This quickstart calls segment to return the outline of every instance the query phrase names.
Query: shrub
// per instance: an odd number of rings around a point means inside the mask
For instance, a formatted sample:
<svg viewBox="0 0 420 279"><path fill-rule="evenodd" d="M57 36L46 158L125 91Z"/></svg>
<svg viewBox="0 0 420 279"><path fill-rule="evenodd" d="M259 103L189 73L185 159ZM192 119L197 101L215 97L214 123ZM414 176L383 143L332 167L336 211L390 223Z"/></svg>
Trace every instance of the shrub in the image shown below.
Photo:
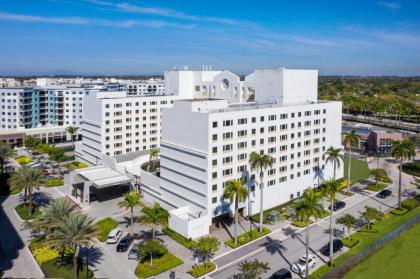
<svg viewBox="0 0 420 279"><path fill-rule="evenodd" d="M300 228L304 228L306 227L306 223L307 222L303 221L296 220L291 223L291 224L296 227ZM314 222L310 221L309 224L311 224Z"/></svg>
<svg viewBox="0 0 420 279"><path fill-rule="evenodd" d="M384 177L379 177L378 180L379 181L387 183L393 183L393 181L390 177L386 176L382 176Z"/></svg>
<svg viewBox="0 0 420 279"><path fill-rule="evenodd" d="M407 173L411 175L418 176L420 176L420 162L410 162L408 163L404 163L402 167L402 170Z"/></svg>
<svg viewBox="0 0 420 279"><path fill-rule="evenodd" d="M401 206L406 209L410 211L414 209L420 205L420 201L416 199L410 198L403 201L402 200Z"/></svg>
<svg viewBox="0 0 420 279"><path fill-rule="evenodd" d="M162 231L167 235L180 244L189 249L191 249L195 244L196 246L197 242L191 239L188 239L176 232L168 228L163 228Z"/></svg>
<svg viewBox="0 0 420 279"><path fill-rule="evenodd" d="M32 158L25 156L20 156L15 159L17 163L19 163L21 165L25 165L32 162L33 161Z"/></svg>
<svg viewBox="0 0 420 279"><path fill-rule="evenodd" d="M51 178L53 179L50 179L45 182L45 186L48 187L53 187L60 186L64 185L64 179L55 178Z"/></svg>
<svg viewBox="0 0 420 279"><path fill-rule="evenodd" d="M171 269L179 265L183 264L183 261L172 254L168 252L160 258L154 259L153 260L153 264L154 265L150 266L150 262L147 261L139 263L136 268L135 273L138 278L145 278L153 276L161 273Z"/></svg>
<svg viewBox="0 0 420 279"><path fill-rule="evenodd" d="M285 212L286 208L294 202L293 200L269 209L263 211L263 223L267 224L267 219L270 212L274 210L280 213L281 217L283 217L283 219L287 219L291 217ZM251 220L257 223L259 223L260 219L260 214L258 213L251 216Z"/></svg>
<svg viewBox="0 0 420 279"><path fill-rule="evenodd" d="M405 214L410 210L403 208L395 208L391 210L390 213L394 215L400 216Z"/></svg>
<svg viewBox="0 0 420 279"><path fill-rule="evenodd" d="M102 242L106 241L107 239L107 237L111 230L112 230L118 226L118 222L112 218L110 217L108 217L101 220L96 223L96 226L98 230L98 239Z"/></svg>
<svg viewBox="0 0 420 279"><path fill-rule="evenodd" d="M42 264L46 262L56 258L59 256L59 252L56 250L46 246L43 247L39 248L38 248L32 251L32 253L36 260L38 264Z"/></svg>
<svg viewBox="0 0 420 279"><path fill-rule="evenodd" d="M371 191L378 192L384 189L389 186L382 183L373 183L369 184L366 188L366 189Z"/></svg>
<svg viewBox="0 0 420 279"><path fill-rule="evenodd" d="M207 269L204 264L205 263L195 266L193 266L190 271L188 271L189 274L195 278L201 277L202 276L216 269L216 265L212 262L208 262L207 265Z"/></svg>
<svg viewBox="0 0 420 279"><path fill-rule="evenodd" d="M228 246L234 249L245 244L261 237L271 232L268 228L263 228L263 231L261 232L260 233L258 228L255 229L251 230L251 234L250 232L246 232L240 235L238 235L238 239L237 244L235 244L233 239L231 239L225 242Z"/></svg>
<svg viewBox="0 0 420 279"><path fill-rule="evenodd" d="M77 161L75 161L67 164L66 163L66 168L71 171L78 169L85 168L89 166L85 163Z"/></svg>
<svg viewBox="0 0 420 279"><path fill-rule="evenodd" d="M378 230L374 228L374 227L372 223L369 229L366 224L365 226L364 226L359 229L358 232L371 233L377 233L378 231Z"/></svg>
<svg viewBox="0 0 420 279"><path fill-rule="evenodd" d="M349 240L348 238L345 238L341 239L341 240L344 246L349 247L347 248L351 248L355 246L359 243L359 240L358 240L354 238L353 238Z"/></svg>

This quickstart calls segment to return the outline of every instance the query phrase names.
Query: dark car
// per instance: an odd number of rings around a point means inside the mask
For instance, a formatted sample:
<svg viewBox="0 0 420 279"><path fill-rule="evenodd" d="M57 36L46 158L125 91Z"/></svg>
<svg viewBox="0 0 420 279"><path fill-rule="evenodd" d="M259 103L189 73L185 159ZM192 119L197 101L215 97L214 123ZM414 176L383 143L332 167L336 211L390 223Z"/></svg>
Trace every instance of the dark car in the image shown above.
<svg viewBox="0 0 420 279"><path fill-rule="evenodd" d="M334 239L333 242L333 253L335 253L339 251L343 248L343 244L341 240L339 239ZM330 242L329 242L321 248L320 252L325 256L329 256L330 254Z"/></svg>
<svg viewBox="0 0 420 279"><path fill-rule="evenodd" d="M282 268L274 273L268 278L271 279L292 279L292 275L290 271L288 269L284 268Z"/></svg>
<svg viewBox="0 0 420 279"><path fill-rule="evenodd" d="M333 211L337 211L345 207L346 203L342 201L336 201L338 202L334 202L333 205ZM331 205L327 208L330 210L331 210Z"/></svg>
<svg viewBox="0 0 420 279"><path fill-rule="evenodd" d="M121 239L117 245L116 250L118 252L124 252L128 250L128 249L131 245L133 241L133 237L129 234L127 235Z"/></svg>
<svg viewBox="0 0 420 279"><path fill-rule="evenodd" d="M392 195L392 191L390 190L384 189L386 190L381 190L377 195L378 198L382 198L383 199L388 197Z"/></svg>

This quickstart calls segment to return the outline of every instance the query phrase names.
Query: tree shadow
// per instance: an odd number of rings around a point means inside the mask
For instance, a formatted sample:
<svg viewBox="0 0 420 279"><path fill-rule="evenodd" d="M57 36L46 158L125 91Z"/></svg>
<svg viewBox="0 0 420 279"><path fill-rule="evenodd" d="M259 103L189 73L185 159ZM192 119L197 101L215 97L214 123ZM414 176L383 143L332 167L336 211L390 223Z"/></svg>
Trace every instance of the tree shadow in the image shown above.
<svg viewBox="0 0 420 279"><path fill-rule="evenodd" d="M33 193L33 201L36 206L41 207L47 205L51 201L52 197L51 195L42 191L37 191ZM24 195L21 193L19 196L19 203L21 203L21 205L24 201ZM28 201L28 196L27 198L27 203Z"/></svg>
<svg viewBox="0 0 420 279"><path fill-rule="evenodd" d="M287 252L288 249L282 244L283 242L279 240L274 240L270 238L272 237L267 237L272 241L267 245L265 247L267 252L271 254L271 255L278 254L286 261L289 266L293 265L292 264L284 255L284 252Z"/></svg>
<svg viewBox="0 0 420 279"><path fill-rule="evenodd" d="M326 263L327 261L323 259L323 258L320 254L319 256L319 252L315 250L310 246L309 247L309 251L313 253L312 254L317 256L323 263ZM302 239L302 235L296 235L295 239L296 239L300 242L306 247L306 242Z"/></svg>
<svg viewBox="0 0 420 279"><path fill-rule="evenodd" d="M93 271L97 271L96 266L103 260L103 256L102 247L93 246L88 248L86 247L81 247L79 254L79 257L82 264L86 265L86 260L88 263L89 268Z"/></svg>

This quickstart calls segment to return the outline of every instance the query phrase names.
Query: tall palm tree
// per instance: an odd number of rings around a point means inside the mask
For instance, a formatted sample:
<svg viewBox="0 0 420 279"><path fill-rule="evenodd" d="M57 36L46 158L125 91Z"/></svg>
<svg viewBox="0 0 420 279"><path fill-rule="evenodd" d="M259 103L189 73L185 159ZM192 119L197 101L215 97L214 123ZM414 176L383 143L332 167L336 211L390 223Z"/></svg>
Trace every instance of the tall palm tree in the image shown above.
<svg viewBox="0 0 420 279"><path fill-rule="evenodd" d="M226 185L224 189L224 197L229 199L230 203L234 203L235 208L234 211L234 243L237 244L237 233L238 211L238 206L239 202L243 202L246 199L248 195L248 191L246 186L244 186L244 179L240 178L241 179L234 179L227 181Z"/></svg>
<svg viewBox="0 0 420 279"><path fill-rule="evenodd" d="M159 203L155 202L151 208L149 207L143 207L141 211L141 214L139 218L140 223L145 224L151 224L152 228L152 239L156 238L155 237L156 226L158 225L167 226L168 222L169 215L168 211L161 207L160 207Z"/></svg>
<svg viewBox="0 0 420 279"><path fill-rule="evenodd" d="M336 175L336 168L339 167L340 167L340 161L344 160L343 159L343 157L341 154L341 149L339 148L335 148L331 146L331 147L328 148L324 155L326 155L327 156L326 161L326 163L330 163L329 162L333 163L334 170L333 175L333 179L335 179Z"/></svg>
<svg viewBox="0 0 420 279"><path fill-rule="evenodd" d="M25 189L24 198L24 203L26 206L26 200L28 196L29 202L28 208L29 216L32 214L33 208L33 189L39 189L40 186L44 184L45 180L44 174L41 169L37 168L32 168L27 166L23 166L11 175L8 181L12 188L17 189Z"/></svg>
<svg viewBox="0 0 420 279"><path fill-rule="evenodd" d="M0 142L0 169L1 173L3 173L5 168L5 163L8 158L12 157L15 153L13 149L7 144L3 142Z"/></svg>
<svg viewBox="0 0 420 279"><path fill-rule="evenodd" d="M305 191L305 192L301 199L298 200L295 204L296 216L297 218L306 222L306 258L310 257L309 256L309 226L311 217L316 219L322 215L323 208L320 202L320 197L316 195L315 191L310 187ZM306 278L309 278L308 268L308 261L306 264Z"/></svg>
<svg viewBox="0 0 420 279"><path fill-rule="evenodd" d="M60 247L65 246L73 248L73 278L78 279L78 262L77 260L79 252L79 246L87 246L91 244L93 240L97 233L96 229L94 225L94 220L88 217L87 215L77 212L69 215L54 231L48 241L50 245L55 247L60 246Z"/></svg>
<svg viewBox="0 0 420 279"><path fill-rule="evenodd" d="M397 161L398 159L400 164L399 167L399 178L398 199L398 206L400 209L401 205L401 194L402 172L402 168L403 162L405 159L409 159L415 156L415 148L413 143L408 139L405 139L401 141L393 141L392 146L392 155Z"/></svg>
<svg viewBox="0 0 420 279"><path fill-rule="evenodd" d="M268 168L268 167L272 168L273 160L272 156L261 154L263 155L261 155L256 152L251 152L249 162L251 166L251 170L254 170L259 169L260 171L260 222L259 231L262 232L263 224L263 204L264 206L263 199L263 176L264 172L262 172Z"/></svg>
<svg viewBox="0 0 420 279"><path fill-rule="evenodd" d="M330 266L332 266L333 262L333 211L334 213L333 207L337 192L341 191L340 190L340 183L336 180L330 179L324 183L323 190L323 191L330 201L331 210L330 219L330 231L329 235L330 243L330 256L329 254L330 262Z"/></svg>
<svg viewBox="0 0 420 279"><path fill-rule="evenodd" d="M348 147L348 178L348 190L350 189L351 177L351 155L352 155L351 151L351 147L356 145L357 146L359 142L360 137L359 136L354 129L352 131L344 133L344 138L343 143L345 147Z"/></svg>
<svg viewBox="0 0 420 279"><path fill-rule="evenodd" d="M154 173L155 167L154 161L158 159L159 157L159 153L158 149L154 148L149 150L149 161L150 171Z"/></svg>
<svg viewBox="0 0 420 279"><path fill-rule="evenodd" d="M74 126L69 126L65 129L66 131L66 132L70 134L71 138L71 141L74 148L74 137L77 132L79 128Z"/></svg>
<svg viewBox="0 0 420 279"><path fill-rule="evenodd" d="M126 210L130 209L131 215L130 229L131 235L133 235L133 231L134 213L134 207L139 206L144 206L143 202L141 201L142 195L135 192L136 191L132 191L124 194L124 199L118 202L118 206L121 207L125 208L125 210Z"/></svg>

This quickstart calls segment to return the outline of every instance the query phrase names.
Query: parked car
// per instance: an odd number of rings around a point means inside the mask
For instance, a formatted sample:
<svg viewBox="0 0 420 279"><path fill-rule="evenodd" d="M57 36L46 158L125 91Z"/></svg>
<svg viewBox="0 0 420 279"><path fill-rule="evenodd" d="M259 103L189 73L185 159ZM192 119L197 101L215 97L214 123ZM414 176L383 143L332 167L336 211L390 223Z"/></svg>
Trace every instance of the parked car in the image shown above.
<svg viewBox="0 0 420 279"><path fill-rule="evenodd" d="M309 253L308 258L307 260L306 255L300 257L292 266L292 271L297 273L300 274L304 274L306 271L306 264L308 261L308 267L312 267L315 266L316 262L315 260L315 256Z"/></svg>
<svg viewBox="0 0 420 279"><path fill-rule="evenodd" d="M342 201L337 201L333 203L333 211L337 211L345 207L346 203ZM331 205L327 208L330 210L331 210Z"/></svg>
<svg viewBox="0 0 420 279"><path fill-rule="evenodd" d="M385 199L386 198L392 195L392 191L387 189L383 189L385 190L381 190L376 196L379 198Z"/></svg>
<svg viewBox="0 0 420 279"><path fill-rule="evenodd" d="M292 275L290 271L289 270L285 268L281 268L281 269L272 274L269 278L270 279L292 279Z"/></svg>
<svg viewBox="0 0 420 279"><path fill-rule="evenodd" d="M334 239L333 242L333 253L335 253L342 250L343 246L343 244L341 240L339 239ZM329 256L330 254L330 242L329 242L321 248L320 252L325 256Z"/></svg>
<svg viewBox="0 0 420 279"><path fill-rule="evenodd" d="M127 235L121 239L117 245L116 250L118 252L124 252L128 250L128 249L131 245L133 241L133 237L129 234Z"/></svg>
<svg viewBox="0 0 420 279"><path fill-rule="evenodd" d="M131 248L128 254L128 259L131 260L137 260L138 258L139 249L139 245L141 242L134 244Z"/></svg>
<svg viewBox="0 0 420 279"><path fill-rule="evenodd" d="M121 237L123 233L122 229L118 228L114 228L108 235L108 237L106 243L110 244L114 244L118 242L118 241Z"/></svg>

